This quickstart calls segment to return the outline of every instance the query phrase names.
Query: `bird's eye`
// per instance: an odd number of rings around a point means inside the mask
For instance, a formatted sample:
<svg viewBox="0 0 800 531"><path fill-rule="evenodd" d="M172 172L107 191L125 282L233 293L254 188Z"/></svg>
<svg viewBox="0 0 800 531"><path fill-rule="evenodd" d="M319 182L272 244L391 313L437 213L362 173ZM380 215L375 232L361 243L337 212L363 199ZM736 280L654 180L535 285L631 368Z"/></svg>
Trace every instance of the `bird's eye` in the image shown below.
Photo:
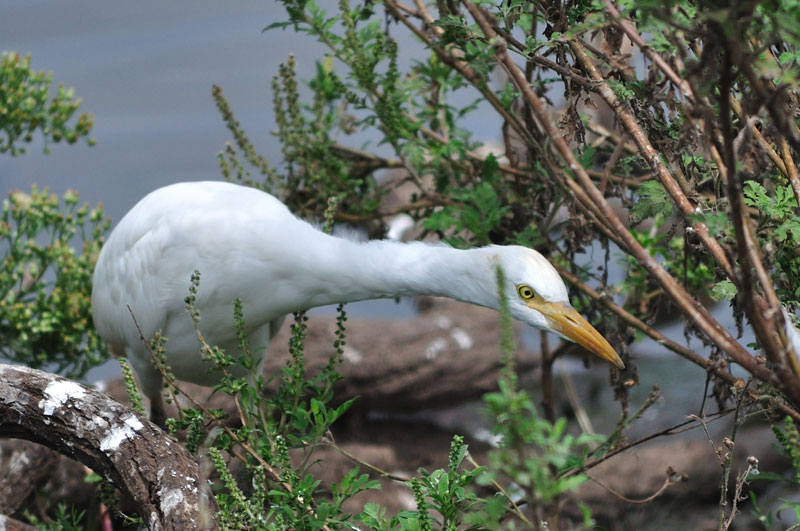
<svg viewBox="0 0 800 531"><path fill-rule="evenodd" d="M517 288L518 294L525 300L529 300L534 298L535 294L532 288L526 285L518 285Z"/></svg>

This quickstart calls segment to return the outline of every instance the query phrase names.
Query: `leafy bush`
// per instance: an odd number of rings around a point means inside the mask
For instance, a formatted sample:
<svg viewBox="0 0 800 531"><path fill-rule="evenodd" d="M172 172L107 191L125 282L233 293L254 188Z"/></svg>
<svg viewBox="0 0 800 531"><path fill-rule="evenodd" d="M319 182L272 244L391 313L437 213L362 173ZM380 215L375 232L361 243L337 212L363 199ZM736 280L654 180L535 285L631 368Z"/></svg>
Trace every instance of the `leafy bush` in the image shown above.
<svg viewBox="0 0 800 531"><path fill-rule="evenodd" d="M48 143L52 142L57 143L63 140L72 145L83 137L87 137L93 125L93 117L85 113L78 115L74 126L69 123L79 108L81 101L74 98L74 90L59 85L54 96L50 96L52 73L36 72L30 68L30 56L20 57L17 53L3 52L0 56L0 134L0 154L9 153L13 156L25 153L25 147L18 144L33 142L35 132L40 131L45 143L45 152L49 151ZM93 144L94 140L88 140L89 145Z"/></svg>
<svg viewBox="0 0 800 531"><path fill-rule="evenodd" d="M87 205L79 205L78 193L66 192L62 203L58 196L34 187L31 193L11 192L3 203L0 224L0 249L2 253L0 264L0 353L4 358L36 368L44 368L78 378L108 358L106 349L93 327L91 315L91 278L104 233L109 228L109 221L104 219L101 206L91 210ZM79 251L72 247L78 237L84 243Z"/></svg>

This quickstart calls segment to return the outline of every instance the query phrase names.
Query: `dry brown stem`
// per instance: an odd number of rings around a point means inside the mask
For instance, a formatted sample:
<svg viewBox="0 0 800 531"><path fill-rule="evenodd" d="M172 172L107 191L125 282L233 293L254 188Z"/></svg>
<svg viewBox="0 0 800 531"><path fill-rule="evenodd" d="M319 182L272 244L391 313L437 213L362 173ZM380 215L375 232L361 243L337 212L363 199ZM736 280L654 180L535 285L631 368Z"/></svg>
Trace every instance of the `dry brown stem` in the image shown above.
<svg viewBox="0 0 800 531"><path fill-rule="evenodd" d="M688 293L632 236L625 225L615 213L576 158L567 142L561 137L544 104L529 85L520 69L508 55L504 41L499 39L479 8L467 0L462 0L464 4L490 42L495 42L495 56L514 82L534 114L540 126L550 139L552 146L576 178L577 183L599 211L609 228L622 243L622 247L632 254L672 298L675 303L709 338L738 363L760 379L780 386L780 382L772 372L757 363L754 357L741 346L711 315L708 310L691 297ZM647 140L632 113L626 111L584 50L581 44L572 40L569 45L582 65L597 83L597 89L625 125L628 132L674 200L687 215L694 213L694 206L690 203L661 160L659 155ZM693 227L707 246L718 263L729 276L735 278L731 264L718 242L709 235L707 228L703 223L695 223ZM792 397L800 403L800 393Z"/></svg>

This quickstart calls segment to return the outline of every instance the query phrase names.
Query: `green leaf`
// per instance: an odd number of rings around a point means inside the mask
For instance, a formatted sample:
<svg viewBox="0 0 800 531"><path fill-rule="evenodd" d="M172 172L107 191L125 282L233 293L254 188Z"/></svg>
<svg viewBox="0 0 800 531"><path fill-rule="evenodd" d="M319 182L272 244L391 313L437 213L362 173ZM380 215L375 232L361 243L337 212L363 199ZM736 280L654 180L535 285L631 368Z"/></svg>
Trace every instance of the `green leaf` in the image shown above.
<svg viewBox="0 0 800 531"><path fill-rule="evenodd" d="M782 242L790 241L790 242L795 244L800 243L800 221L796 218L791 218L779 225L775 230L775 235L778 240Z"/></svg>
<svg viewBox="0 0 800 531"><path fill-rule="evenodd" d="M262 29L262 32L266 32L273 29L280 29L282 30L294 25L294 23L287 21L282 22L275 22L270 24Z"/></svg>
<svg viewBox="0 0 800 531"><path fill-rule="evenodd" d="M670 215L674 207L668 194L660 182L653 180L642 184L637 191L638 199L631 210L631 216L637 223L648 218L663 218Z"/></svg>
<svg viewBox="0 0 800 531"><path fill-rule="evenodd" d="M748 474L748 481L755 480L768 480L773 481L792 482L791 478L788 478L780 474L775 473L771 472L761 472L757 474Z"/></svg>
<svg viewBox="0 0 800 531"><path fill-rule="evenodd" d="M755 207L768 217L782 219L794 209L797 205L789 186L781 186L776 188L774 198L769 195L763 185L757 182L751 180L744 183L743 192L745 199L745 203L749 206Z"/></svg>
<svg viewBox="0 0 800 531"><path fill-rule="evenodd" d="M716 301L726 300L730 301L737 295L737 287L729 280L725 279L715 284L712 288L710 294Z"/></svg>

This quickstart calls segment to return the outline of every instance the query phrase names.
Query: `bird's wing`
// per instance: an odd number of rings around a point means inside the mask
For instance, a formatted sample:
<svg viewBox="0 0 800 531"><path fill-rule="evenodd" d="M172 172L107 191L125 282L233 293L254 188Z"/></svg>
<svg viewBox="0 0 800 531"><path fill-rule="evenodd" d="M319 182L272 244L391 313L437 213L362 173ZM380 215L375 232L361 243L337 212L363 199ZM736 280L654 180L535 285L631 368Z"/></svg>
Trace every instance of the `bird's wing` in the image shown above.
<svg viewBox="0 0 800 531"><path fill-rule="evenodd" d="M273 290L262 279L274 278L280 280L282 273L278 268L288 271L294 259L290 255L297 252L298 231L319 234L310 225L295 218L280 201L260 191L222 183L193 183L168 186L148 195L122 219L103 248L95 271L93 301L96 325L104 340L134 348L140 344L139 335L126 307L130 306L145 336L149 338L160 328L170 340L169 350L196 349L192 324L185 310L184 298L188 295L192 271L201 271L201 282L196 302L211 342L224 343L233 340L233 301L237 296L245 302L245 318L257 325L281 317L280 305L256 303L270 297Z"/></svg>

